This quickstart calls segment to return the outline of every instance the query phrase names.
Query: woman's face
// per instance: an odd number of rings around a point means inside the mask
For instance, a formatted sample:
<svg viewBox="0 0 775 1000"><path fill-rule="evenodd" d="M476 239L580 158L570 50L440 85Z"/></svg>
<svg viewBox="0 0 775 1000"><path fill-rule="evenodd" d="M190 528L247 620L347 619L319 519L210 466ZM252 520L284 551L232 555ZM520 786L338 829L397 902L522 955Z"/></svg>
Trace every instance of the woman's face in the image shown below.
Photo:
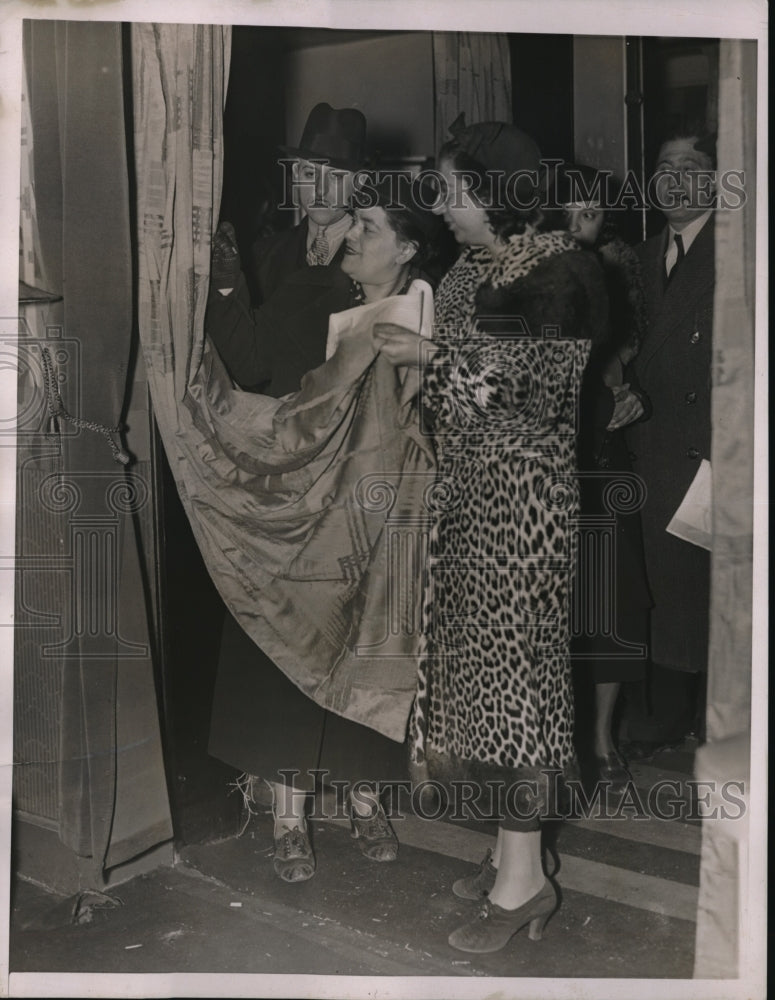
<svg viewBox="0 0 775 1000"><path fill-rule="evenodd" d="M441 160L439 170L444 182L444 188L440 194L439 201L433 208L434 214L441 215L457 241L462 244L492 246L496 238L484 208L472 194L465 179L449 160Z"/></svg>
<svg viewBox="0 0 775 1000"><path fill-rule="evenodd" d="M600 206L571 204L565 206L566 228L579 244L585 247L594 247L603 227L605 212Z"/></svg>
<svg viewBox="0 0 775 1000"><path fill-rule="evenodd" d="M409 262L416 252L414 244L399 240L384 209L378 206L368 208L356 208L353 212L353 222L345 238L345 250L340 269L360 283L367 285L383 285L397 280L403 266Z"/></svg>

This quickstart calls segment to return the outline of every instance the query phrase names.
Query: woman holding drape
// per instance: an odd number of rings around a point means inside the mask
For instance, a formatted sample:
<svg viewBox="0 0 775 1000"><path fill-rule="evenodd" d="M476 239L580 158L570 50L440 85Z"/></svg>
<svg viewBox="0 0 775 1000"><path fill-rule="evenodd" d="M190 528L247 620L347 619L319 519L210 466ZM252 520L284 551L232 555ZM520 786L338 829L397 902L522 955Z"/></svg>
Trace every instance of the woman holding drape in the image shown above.
<svg viewBox="0 0 775 1000"><path fill-rule="evenodd" d="M599 263L564 234L537 232L536 189L541 156L534 142L514 126L495 122L466 126L460 117L438 159L442 191L436 208L464 248L457 262L441 281L436 298L434 343L424 346L413 333L390 326L374 328L381 351L396 364L423 363L422 408L432 421L439 461L426 609L426 647L420 663L417 698L410 732L413 760L420 773L450 781L499 782L499 837L478 871L453 886L456 896L484 901L478 915L450 935L451 946L469 952L498 951L525 924L535 939L557 906L556 891L542 871L540 816L550 802L554 775L575 769L568 619L572 566L571 520L578 508L575 449L577 396L591 345L606 329L606 296Z"/></svg>
<svg viewBox="0 0 775 1000"><path fill-rule="evenodd" d="M314 384L326 385L323 398L337 389L327 374L338 358L324 364L333 351L332 330L344 336L365 309L384 301L387 312L406 303L407 311L416 313L418 331L425 312L432 316L432 294L420 277L420 265L431 256L438 219L416 205L406 190L401 197L397 184L372 178L363 184L354 205L341 264L305 268L291 275L264 306L251 313L235 247L223 232L217 241L206 329L234 380L285 400L281 412L303 398L300 414L303 445L320 433L315 418L305 420L305 407L315 403ZM226 622L213 704L209 752L242 771L247 789L259 778L272 786L275 842L274 867L281 879L292 883L312 877L316 864L305 817L308 794L314 789L316 771L326 771L329 778L362 784L349 800L353 835L365 856L380 863L395 860L399 845L376 792L363 784L400 778L404 748L346 712L333 713L307 695L230 616ZM359 392L345 418L352 419L355 438L331 453L329 466L346 465L363 431L365 402L377 372L366 368ZM383 419L397 423L407 399L406 382L397 379ZM370 471L396 473L380 463L391 461L375 442ZM290 500L287 520L280 528L298 536L303 532ZM317 531L323 548L336 550L340 543L331 530L321 526ZM357 536L357 502L350 496L347 529ZM366 334L366 364L385 365L376 357ZM301 632L286 645L291 657L302 639ZM296 564L310 559L310 546L304 543ZM282 507L287 501L280 485L273 503ZM311 620L319 615L319 604L305 608ZM294 445L290 445L287 458L294 462ZM348 604L339 617L353 614ZM304 496L316 492L311 482Z"/></svg>

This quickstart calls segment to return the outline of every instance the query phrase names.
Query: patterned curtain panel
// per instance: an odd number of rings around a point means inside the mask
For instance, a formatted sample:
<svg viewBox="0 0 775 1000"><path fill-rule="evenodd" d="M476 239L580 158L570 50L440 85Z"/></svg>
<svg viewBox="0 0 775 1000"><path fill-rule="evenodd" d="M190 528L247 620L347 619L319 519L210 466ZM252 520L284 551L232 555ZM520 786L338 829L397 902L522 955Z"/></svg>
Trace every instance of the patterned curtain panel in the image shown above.
<svg viewBox="0 0 775 1000"><path fill-rule="evenodd" d="M467 123L495 120L512 122L511 64L507 34L455 32L434 32L433 37L434 78L435 86L435 139L437 151L449 137L448 129L460 112L465 112Z"/></svg>
<svg viewBox="0 0 775 1000"><path fill-rule="evenodd" d="M149 505L150 491L140 468L118 448L112 428L121 423L131 363L133 280L121 24L34 20L25 25L24 56L29 98L22 183L23 276L63 298L52 306L27 305L24 316L41 311L20 334L20 350L39 379L36 411L44 424L37 428L20 413L17 559L20 575L16 649L15 748L18 763L17 806L36 817L53 820L64 843L85 860L81 868L84 884L101 885L105 871L144 852L172 836L148 628L135 519ZM40 769L38 762L51 756L56 773ZM134 454L136 437L131 431L124 444Z"/></svg>
<svg viewBox="0 0 775 1000"><path fill-rule="evenodd" d="M756 190L756 42L724 40L720 42L718 172L744 170L746 202L739 210L718 211L716 225L716 282L714 307L712 393L713 542L707 712L707 743L698 751L696 765L697 779L715 782L714 809L724 804L718 790L725 781L745 782L745 798L750 802L749 771L751 704L753 509L754 351ZM720 822L704 822L696 945L695 976L699 978L733 977L739 975L738 937L741 896L740 873L746 870L748 824L744 817Z"/></svg>
<svg viewBox="0 0 775 1000"><path fill-rule="evenodd" d="M223 171L223 111L227 81L231 34L229 28L197 25L133 24L132 29L134 88L135 148L138 187L139 263L139 306L141 331L148 331L154 345L163 345L162 356L157 354L153 361L162 363L164 372L174 372L175 400L183 401L190 374L196 371L202 356L204 318L209 283L211 239L220 201Z"/></svg>

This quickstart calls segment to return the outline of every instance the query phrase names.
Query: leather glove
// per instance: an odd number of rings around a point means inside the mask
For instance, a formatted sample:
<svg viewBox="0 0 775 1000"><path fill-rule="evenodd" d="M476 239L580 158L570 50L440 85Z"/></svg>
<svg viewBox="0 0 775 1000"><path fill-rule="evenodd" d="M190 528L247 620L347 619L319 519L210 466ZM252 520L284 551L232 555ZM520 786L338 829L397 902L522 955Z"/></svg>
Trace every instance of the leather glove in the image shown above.
<svg viewBox="0 0 775 1000"><path fill-rule="evenodd" d="M230 222L221 222L213 238L212 247L211 270L211 285L215 288L234 288L238 283L241 271L241 263L234 229Z"/></svg>

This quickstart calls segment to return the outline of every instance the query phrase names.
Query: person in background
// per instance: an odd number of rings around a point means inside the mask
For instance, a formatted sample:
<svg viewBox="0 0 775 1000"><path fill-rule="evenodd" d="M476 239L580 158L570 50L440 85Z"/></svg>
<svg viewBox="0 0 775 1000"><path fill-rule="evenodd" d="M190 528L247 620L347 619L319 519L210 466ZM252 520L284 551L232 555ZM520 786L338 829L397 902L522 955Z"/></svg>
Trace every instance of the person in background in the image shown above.
<svg viewBox="0 0 775 1000"><path fill-rule="evenodd" d="M661 231L635 248L641 265L647 315L647 329L635 366L641 384L652 400L652 419L632 426L629 440L635 456L634 469L645 482L647 497L642 513L647 574L654 602L650 627L651 673L649 683L650 718L628 720L629 759L647 759L662 747L679 745L692 731L702 738L709 630L710 551L666 531L705 459L711 460L711 372L715 263L715 137L691 125L667 137L658 151L654 189L657 205L667 223Z"/></svg>
<svg viewBox="0 0 775 1000"><path fill-rule="evenodd" d="M567 234L538 232L535 185L541 156L532 138L508 123L488 122L465 126L462 116L451 127L453 137L439 152L439 172L444 185L436 208L464 249L440 284L436 299L434 343L424 347L417 335L394 326L375 325L375 342L392 363L423 365L422 407L432 426L439 461L426 607L426 648L419 665L417 698L410 730L414 775L517 792L505 794L496 807L500 821L496 843L477 871L454 883L455 895L481 904L476 914L448 937L452 948L477 953L498 951L525 925L535 940L558 905L557 892L542 868L541 827L552 797L548 773L576 773L568 623L572 572L571 522L578 505L575 432L578 391L592 342L606 334L606 294L600 266L594 255L579 248Z"/></svg>
<svg viewBox="0 0 775 1000"><path fill-rule="evenodd" d="M615 203L616 181L608 172L566 163L556 174L553 201L559 208L546 214L545 226L566 229L580 246L596 252L603 266L609 303L609 337L593 352L583 386L579 441L582 518L612 517L608 488L616 488L617 479L625 491L632 472L625 427L650 416L651 404L636 382L633 364L645 334L646 320L640 264L632 248L619 235L615 210L603 206ZM648 635L648 611L651 601L646 578L640 515L637 509L615 514L614 549L608 564L595 563L586 546L594 540L594 527L588 539L582 530L574 607L580 610L582 621L574 645L581 692L590 678L594 687L593 759L596 779L607 783L613 792L623 792L631 776L617 745L613 729L614 714L623 682L631 701L642 697Z"/></svg>
<svg viewBox="0 0 775 1000"><path fill-rule="evenodd" d="M366 160L366 118L355 108L335 109L323 101L310 110L298 147L282 147L282 152L293 158L292 177L294 200L303 213L303 219L293 227L257 240L251 248L251 275L261 303L267 301L288 276L300 268L340 263L344 252L344 239L351 222L348 209L356 172L364 167Z"/></svg>
<svg viewBox="0 0 775 1000"><path fill-rule="evenodd" d="M303 881L315 874L316 862L307 830L306 811L316 769L328 771L329 778L360 784L350 803L353 833L365 857L385 863L396 859L399 845L376 792L359 783L397 779L405 768L405 747L369 727L328 711L304 694L246 634L231 614L226 616L212 707L208 752L244 773L239 783L250 794L257 782L266 781L272 788L275 829L274 869L287 882ZM236 245L223 230L214 245L211 288L204 328L237 384L260 389L264 394L279 398L298 391L305 375L325 362L330 315L406 292L433 251L439 221L407 196L397 202L395 185L368 185L347 216L349 224L339 263L304 268L293 273L261 308L251 311Z"/></svg>

